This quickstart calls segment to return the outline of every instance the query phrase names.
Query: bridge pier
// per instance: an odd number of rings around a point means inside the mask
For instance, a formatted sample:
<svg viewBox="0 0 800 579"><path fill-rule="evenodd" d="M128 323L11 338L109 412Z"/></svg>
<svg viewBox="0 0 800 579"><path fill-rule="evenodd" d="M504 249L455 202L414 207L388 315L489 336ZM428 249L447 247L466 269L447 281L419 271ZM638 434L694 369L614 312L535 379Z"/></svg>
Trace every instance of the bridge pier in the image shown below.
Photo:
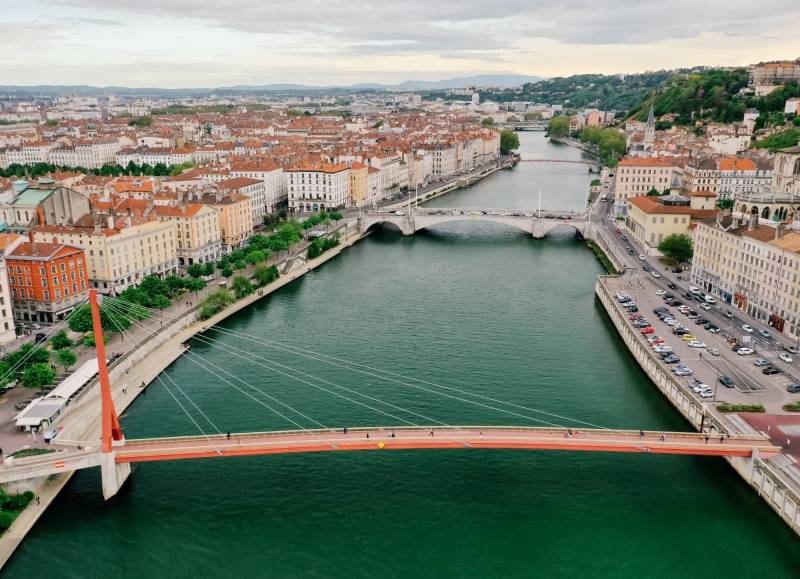
<svg viewBox="0 0 800 579"><path fill-rule="evenodd" d="M130 463L115 463L116 452L101 453L100 461L102 485L103 495L105 500L109 500L117 494L131 473Z"/></svg>

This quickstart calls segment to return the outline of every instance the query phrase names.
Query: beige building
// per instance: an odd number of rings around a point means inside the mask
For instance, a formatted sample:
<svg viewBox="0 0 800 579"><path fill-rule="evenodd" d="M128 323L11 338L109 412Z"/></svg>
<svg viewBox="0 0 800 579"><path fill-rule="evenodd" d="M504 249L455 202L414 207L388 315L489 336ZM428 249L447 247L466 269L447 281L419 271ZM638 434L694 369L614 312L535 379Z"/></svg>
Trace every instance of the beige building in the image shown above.
<svg viewBox="0 0 800 579"><path fill-rule="evenodd" d="M221 251L225 254L239 247L252 233L254 224L250 198L236 193L223 194L219 192L215 194L206 194L199 200L204 204L211 207L217 211L221 241Z"/></svg>
<svg viewBox="0 0 800 579"><path fill-rule="evenodd" d="M357 207L362 207L367 203L368 197L368 180L369 170L368 166L362 163L353 163L350 167L350 171L349 175L350 181L350 204Z"/></svg>
<svg viewBox="0 0 800 579"><path fill-rule="evenodd" d="M615 176L614 189L615 208L619 211L625 211L629 198L644 195L654 189L661 194L675 187L680 187L682 174L682 170L674 161L665 158L645 157L627 157L618 163Z"/></svg>
<svg viewBox="0 0 800 579"><path fill-rule="evenodd" d="M32 228L30 232L33 241L49 243L59 243L84 249L87 261L87 269L91 287L97 288L101 293L118 294L130 286L136 285L147 275L167 276L178 272L177 238L177 228L175 223L156 220L154 216L138 223L129 225L121 220L109 227L101 227L98 215L87 215L74 226L61 226L45 225Z"/></svg>
<svg viewBox="0 0 800 579"><path fill-rule="evenodd" d="M154 213L160 221L174 222L176 226L177 252L179 265L184 268L193 264L217 261L221 255L222 242L219 219L217 210L201 203L183 203L179 206L154 206Z"/></svg>
<svg viewBox="0 0 800 579"><path fill-rule="evenodd" d="M716 298L792 337L800 339L800 232L785 229L783 224L759 225L757 214L746 221L728 217L721 223L711 220L699 222L694 235L694 254L692 272L692 282Z"/></svg>
<svg viewBox="0 0 800 579"><path fill-rule="evenodd" d="M637 196L629 199L629 206L626 218L626 225L632 237L645 248L648 255L661 255L657 248L664 238L672 234L688 234L692 211L689 200L685 197L677 196L660 197L656 196Z"/></svg>

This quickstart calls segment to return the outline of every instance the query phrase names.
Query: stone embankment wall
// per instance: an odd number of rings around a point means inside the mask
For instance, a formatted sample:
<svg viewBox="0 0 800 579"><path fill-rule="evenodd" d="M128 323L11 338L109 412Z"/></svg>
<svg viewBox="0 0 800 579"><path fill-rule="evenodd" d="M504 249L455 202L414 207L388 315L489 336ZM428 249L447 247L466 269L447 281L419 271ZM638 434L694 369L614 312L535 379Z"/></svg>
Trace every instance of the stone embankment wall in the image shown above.
<svg viewBox="0 0 800 579"><path fill-rule="evenodd" d="M722 416L693 397L677 379L661 365L653 351L646 346L642 336L631 327L607 285L605 276L599 276L595 290L596 294L627 347L642 368L656 386L690 424L698 431L702 430L712 435L739 433L732 424L727 423ZM800 488L779 468L791 462L786 456L779 456L766 459L756 456L752 458L725 458L731 465L758 493L794 532L800 535Z"/></svg>

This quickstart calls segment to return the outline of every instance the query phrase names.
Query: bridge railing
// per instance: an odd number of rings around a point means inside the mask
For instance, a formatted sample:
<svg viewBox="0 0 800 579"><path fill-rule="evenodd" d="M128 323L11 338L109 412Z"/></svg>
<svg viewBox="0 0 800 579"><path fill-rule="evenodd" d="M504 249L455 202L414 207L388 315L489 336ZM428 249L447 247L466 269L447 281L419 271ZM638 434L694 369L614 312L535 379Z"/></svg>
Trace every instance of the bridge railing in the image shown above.
<svg viewBox="0 0 800 579"><path fill-rule="evenodd" d="M585 219L588 213L588 209L578 210L518 209L475 207L433 208L419 207L414 210L414 214L419 215L428 215L451 214L457 215L474 214L478 214L496 216L523 217L536 218L540 213L543 219L547 216L562 217L569 217L575 219ZM377 210L368 212L367 215L391 215L396 213L396 210ZM407 214L407 211L401 211L402 213Z"/></svg>
<svg viewBox="0 0 800 579"><path fill-rule="evenodd" d="M645 431L635 430L563 427L563 428L524 426L472 425L452 426L405 426L347 427L347 433L372 433L376 431L393 432L418 432L423 435L431 432L448 433L469 431L494 432L492 431L565 435L571 430L573 434L580 433L597 435L641 437L641 432L646 437L658 437L663 435L688 441L701 441L705 439L705 433L695 432ZM343 428L337 429L323 429L289 430L240 433L230 433L231 439L243 440L260 438L297 437L325 434L343 434ZM135 439L126 441L132 446L154 444L165 442L181 442L216 441L229 440L226 435L196 435ZM732 442L761 440L761 435L726 434L725 439ZM763 438L764 442L768 443L767 439Z"/></svg>

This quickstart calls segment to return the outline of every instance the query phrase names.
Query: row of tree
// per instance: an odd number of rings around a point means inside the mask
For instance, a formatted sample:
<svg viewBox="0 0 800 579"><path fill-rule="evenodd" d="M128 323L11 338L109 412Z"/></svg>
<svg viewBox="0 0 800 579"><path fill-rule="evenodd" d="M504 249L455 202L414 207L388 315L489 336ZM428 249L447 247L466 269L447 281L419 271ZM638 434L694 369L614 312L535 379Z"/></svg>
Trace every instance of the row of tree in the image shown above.
<svg viewBox="0 0 800 579"><path fill-rule="evenodd" d="M193 167L193 163L187 162L175 165L167 165L163 163L157 163L152 166L146 163L140 165L131 161L125 166L114 164L106 164L99 168L91 169L80 166L73 166L57 165L50 163L21 164L13 163L4 169L0 169L0 176L13 179L18 178L37 178L58 171L80 173L101 176L177 176L187 169Z"/></svg>

